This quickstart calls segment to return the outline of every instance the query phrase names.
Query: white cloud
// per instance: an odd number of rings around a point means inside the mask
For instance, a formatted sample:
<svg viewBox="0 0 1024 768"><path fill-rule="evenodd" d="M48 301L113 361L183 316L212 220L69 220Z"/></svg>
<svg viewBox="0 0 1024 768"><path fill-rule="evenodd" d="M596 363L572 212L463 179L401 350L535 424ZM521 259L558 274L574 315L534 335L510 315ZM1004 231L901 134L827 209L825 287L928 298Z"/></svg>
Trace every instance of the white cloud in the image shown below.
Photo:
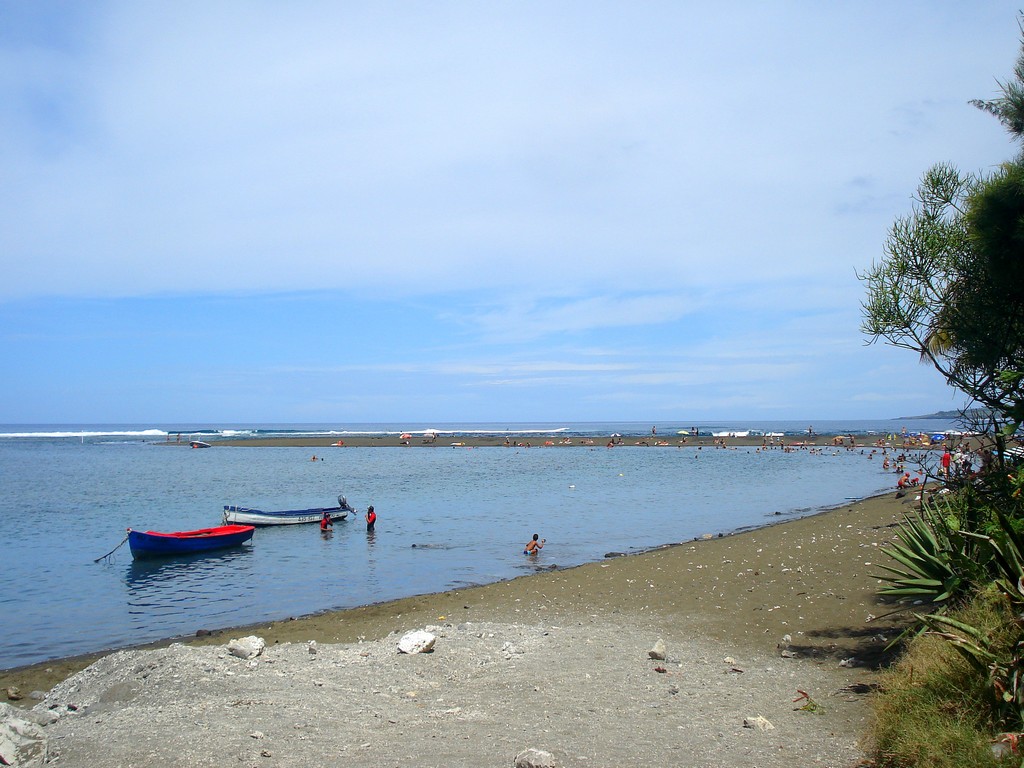
<svg viewBox="0 0 1024 768"><path fill-rule="evenodd" d="M542 337L620 327L648 326L672 322L701 308L700 302L689 300L683 296L667 294L617 296L607 295L568 299L554 296L515 297L498 307L485 308L481 311L470 311L462 320L484 342L494 343L525 342Z"/></svg>
<svg viewBox="0 0 1024 768"><path fill-rule="evenodd" d="M24 153L3 183L11 204L2 219L3 247L19 265L2 289L9 295L60 293L93 294L368 287L404 294L565 284L640 292L665 283L704 287L821 273L825 257L854 264L875 251L878 225L893 216L886 206L934 159L994 162L1007 151L998 131L962 103L1007 67L1014 54L1013 13L943 19L923 10L871 5L865 10L748 7L736 18L684 3L624 10L616 6L475 8L456 5L359 8L308 3L284 7L184 4L171 9L115 3L93 14L87 40L72 52L8 47L3 56L21 83L7 83L2 142ZM1008 47L980 46L985 56L949 56L949 40L967 38L969 21L992 36L996 21ZM833 220L836 210L861 213L855 238ZM848 191L848 181L873 173L872 193ZM51 114L30 110L40 98L58 106ZM53 136L42 151L37 136ZM923 55L936 55L922 72Z"/></svg>

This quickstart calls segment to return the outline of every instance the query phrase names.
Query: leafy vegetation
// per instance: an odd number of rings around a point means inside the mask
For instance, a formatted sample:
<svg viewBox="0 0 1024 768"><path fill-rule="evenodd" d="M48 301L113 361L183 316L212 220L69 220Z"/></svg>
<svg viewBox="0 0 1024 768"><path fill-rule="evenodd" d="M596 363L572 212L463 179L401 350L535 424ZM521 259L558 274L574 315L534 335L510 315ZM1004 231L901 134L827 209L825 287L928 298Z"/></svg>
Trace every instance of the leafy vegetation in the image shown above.
<svg viewBox="0 0 1024 768"><path fill-rule="evenodd" d="M995 734L1001 732L990 707L983 705L989 698L987 681L967 659L955 650L953 645L939 636L922 634L911 642L900 663L886 673L882 682L884 693L876 699L872 733L875 743L875 761L879 768L906 768L913 766L936 768L969 768L998 765L991 746ZM988 599L979 599L953 613L950 619L994 633L1009 619L1005 603L990 595Z"/></svg>
<svg viewBox="0 0 1024 768"><path fill-rule="evenodd" d="M880 589L880 594L888 597L911 598L932 604L940 605L963 596L974 580L977 569L971 557L972 547L966 546L970 541L960 537L954 521L944 517L931 507L925 507L919 516L907 516L898 535L902 542L887 548L887 554L897 562L896 566L879 565L890 574L882 578L889 583Z"/></svg>
<svg viewBox="0 0 1024 768"><path fill-rule="evenodd" d="M1009 449L1024 420L1024 153L988 176L965 174L949 164L936 165L923 176L912 213L895 221L885 245L886 257L860 276L866 285L863 331L872 338L915 352L980 407L961 412L987 443L980 472L947 484L946 495L923 500L920 514L907 517L889 554L881 593L914 608L905 655L890 673L875 710L876 763L882 767L942 766L952 768L1000 764L993 752L1001 752L1005 764L1023 765L1024 739L1024 470ZM1024 43L1011 81L1001 84L1001 98L971 103L997 117L1017 141L1024 142Z"/></svg>
<svg viewBox="0 0 1024 768"><path fill-rule="evenodd" d="M995 237L984 228L1020 230L1024 238L1024 167L1010 164L990 178L965 174L947 163L929 168L917 189L915 211L893 223L885 245L886 257L859 276L866 286L862 330L874 341L883 339L894 346L910 350L935 367L949 383L1012 425L1011 433L1024 421L1024 392L1019 372L1024 369L1024 278L1024 248L1011 239Z"/></svg>
<svg viewBox="0 0 1024 768"><path fill-rule="evenodd" d="M898 534L898 541L885 550L893 562L884 566L882 594L912 606L912 623L902 638L913 637L877 704L875 732L880 766L980 765L972 746L959 762L944 762L961 753L947 744L939 763L924 745L946 743L954 732L966 744L993 742L1002 733L1024 733L1024 536L1017 530L1024 515L1024 498L1012 490L1024 481L1024 469L1017 469L1005 483L994 484L981 494L976 486L966 486L954 494L935 496L923 503L919 514L908 515ZM915 733L903 733L913 720ZM979 487L986 487L985 476L980 476Z"/></svg>
<svg viewBox="0 0 1024 768"><path fill-rule="evenodd" d="M988 176L964 173L950 164L937 164L926 172L918 188L913 212L894 221L885 244L886 257L859 276L866 286L862 329L870 338L913 351L943 375L947 382L1005 421L1011 435L1024 423L1024 153L1019 155ZM1024 142L1024 45L1011 81L1001 84L1003 95L995 100L971 102L1000 119L1015 141Z"/></svg>

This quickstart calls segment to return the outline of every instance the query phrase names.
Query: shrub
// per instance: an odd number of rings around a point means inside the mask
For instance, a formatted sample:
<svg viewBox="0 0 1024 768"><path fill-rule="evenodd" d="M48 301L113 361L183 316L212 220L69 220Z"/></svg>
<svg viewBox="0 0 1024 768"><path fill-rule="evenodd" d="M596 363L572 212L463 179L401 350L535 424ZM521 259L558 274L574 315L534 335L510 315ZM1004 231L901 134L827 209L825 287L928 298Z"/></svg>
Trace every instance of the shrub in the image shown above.
<svg viewBox="0 0 1024 768"><path fill-rule="evenodd" d="M882 686L885 693L876 698L871 732L878 768L907 768L911 766L928 766L932 768L975 768L998 765L990 746L995 735L1003 730L1000 708L992 693L992 684L948 641L933 634L924 634L911 641L899 662L884 675ZM980 593L962 607L948 614L952 619L978 629L991 638L992 647L1009 653L1015 643L1013 614L1005 597L992 588Z"/></svg>

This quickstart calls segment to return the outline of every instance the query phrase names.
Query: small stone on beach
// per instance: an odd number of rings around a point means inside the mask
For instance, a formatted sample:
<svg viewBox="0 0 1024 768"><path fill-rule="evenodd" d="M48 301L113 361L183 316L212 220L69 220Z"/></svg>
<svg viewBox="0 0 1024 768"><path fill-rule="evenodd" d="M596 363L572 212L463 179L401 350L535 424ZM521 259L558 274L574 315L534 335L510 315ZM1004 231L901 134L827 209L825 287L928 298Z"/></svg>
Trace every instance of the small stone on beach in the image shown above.
<svg viewBox="0 0 1024 768"><path fill-rule="evenodd" d="M762 731L767 731L774 730L773 724L764 717L760 715L752 718L745 718L742 725L746 728L755 729Z"/></svg>
<svg viewBox="0 0 1024 768"><path fill-rule="evenodd" d="M663 639L659 638L651 650L648 651L649 658L657 660L666 660L666 647Z"/></svg>

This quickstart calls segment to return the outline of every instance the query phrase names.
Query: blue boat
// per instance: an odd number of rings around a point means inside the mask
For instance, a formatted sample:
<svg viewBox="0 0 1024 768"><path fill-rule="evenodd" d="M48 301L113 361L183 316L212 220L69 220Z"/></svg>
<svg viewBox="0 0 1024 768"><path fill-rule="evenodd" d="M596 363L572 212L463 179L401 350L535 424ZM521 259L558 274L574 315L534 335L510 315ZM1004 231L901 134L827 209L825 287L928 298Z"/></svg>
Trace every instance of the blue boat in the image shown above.
<svg viewBox="0 0 1024 768"><path fill-rule="evenodd" d="M252 538L255 528L248 525L228 525L218 527L179 532L159 532L151 531L141 532L128 529L128 542L134 558L138 558L185 555L241 545Z"/></svg>
<svg viewBox="0 0 1024 768"><path fill-rule="evenodd" d="M326 513L333 522L345 519L349 513L355 514L355 510L350 506L344 496L338 496L339 505L335 507L325 507L296 510L266 511L252 508L230 505L224 505L223 521L224 525L235 524L257 526L284 525L320 522Z"/></svg>

